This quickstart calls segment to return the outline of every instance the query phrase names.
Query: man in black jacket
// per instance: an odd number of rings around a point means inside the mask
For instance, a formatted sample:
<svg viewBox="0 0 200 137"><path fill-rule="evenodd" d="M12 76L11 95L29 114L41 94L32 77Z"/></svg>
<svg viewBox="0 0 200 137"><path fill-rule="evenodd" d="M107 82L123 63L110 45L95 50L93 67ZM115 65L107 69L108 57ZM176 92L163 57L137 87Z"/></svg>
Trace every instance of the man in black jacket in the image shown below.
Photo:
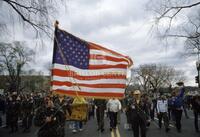
<svg viewBox="0 0 200 137"><path fill-rule="evenodd" d="M24 129L23 132L30 132L30 129L32 125L32 121L34 110L33 106L34 104L32 97L29 95L27 95L22 102L22 107L23 121L23 125Z"/></svg>
<svg viewBox="0 0 200 137"><path fill-rule="evenodd" d="M17 94L15 91L10 99L10 101L8 105L8 114L9 124L11 128L11 132L10 130L11 133L19 131L18 130L18 122L20 107L20 100L19 102Z"/></svg>
<svg viewBox="0 0 200 137"><path fill-rule="evenodd" d="M94 102L96 109L96 114L98 126L98 131L99 129L102 133L104 130L104 113L106 109L106 101L102 99L95 99Z"/></svg>
<svg viewBox="0 0 200 137"><path fill-rule="evenodd" d="M131 122L134 135L134 137L139 137L139 128L140 130L141 137L146 137L146 130L147 120L149 116L148 115L148 109L147 105L144 100L141 99L141 92L138 90L137 90L133 92L133 97L131 102L128 107L129 111L129 114L131 118Z"/></svg>
<svg viewBox="0 0 200 137"><path fill-rule="evenodd" d="M36 115L34 121L35 125L40 127L39 131L38 132L38 137L63 137L64 135L63 130L63 126L64 122L65 122L63 118L64 118L64 114L59 108L59 110L55 107L54 106L53 102L48 98L46 101L46 106L42 107L37 110Z"/></svg>

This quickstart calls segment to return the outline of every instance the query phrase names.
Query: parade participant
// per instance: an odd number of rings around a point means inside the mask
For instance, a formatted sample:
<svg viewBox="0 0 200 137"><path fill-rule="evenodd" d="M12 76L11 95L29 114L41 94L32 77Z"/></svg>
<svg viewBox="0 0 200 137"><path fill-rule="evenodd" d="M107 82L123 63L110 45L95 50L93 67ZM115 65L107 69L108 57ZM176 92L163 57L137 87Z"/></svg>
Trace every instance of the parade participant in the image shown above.
<svg viewBox="0 0 200 137"><path fill-rule="evenodd" d="M185 90L184 85L184 83L182 82L177 82L179 83L175 83L180 87L178 89L176 88L174 93L175 95L173 99L172 98L173 110L174 116L177 130L180 134L181 130L181 122L183 107L183 99Z"/></svg>
<svg viewBox="0 0 200 137"><path fill-rule="evenodd" d="M167 99L163 96L159 98L157 102L157 113L159 121L159 128L163 127L162 126L162 119L163 119L165 127L165 131L168 132L169 130L169 121L167 111L168 113L168 103Z"/></svg>
<svg viewBox="0 0 200 137"><path fill-rule="evenodd" d="M96 115L98 127L98 131L99 129L102 133L104 130L104 113L106 109L106 101L102 99L95 99L94 102L96 109Z"/></svg>
<svg viewBox="0 0 200 137"><path fill-rule="evenodd" d="M10 114L11 110L9 109L12 99L11 95L7 95L6 100L5 106L6 118L6 126L4 127L9 128L10 126L10 116L11 112Z"/></svg>
<svg viewBox="0 0 200 137"><path fill-rule="evenodd" d="M59 125L62 125L62 117L65 117L59 115L63 113L60 113L55 107L53 103L49 97L48 96L45 101L46 104L37 110L34 121L35 125L40 127L39 131L38 132L38 137L64 137L63 132L62 126Z"/></svg>
<svg viewBox="0 0 200 137"><path fill-rule="evenodd" d="M117 114L121 109L121 103L118 99L114 98L110 99L109 100L107 103L107 109L109 113L110 123L110 131L113 131L111 130L116 129L117 123Z"/></svg>
<svg viewBox="0 0 200 137"><path fill-rule="evenodd" d="M200 94L196 95L193 97L191 102L194 116L194 123L196 132L199 132L198 119L198 115L200 115L200 95L198 95Z"/></svg>
<svg viewBox="0 0 200 137"><path fill-rule="evenodd" d="M17 94L16 92L13 92L12 97L10 99L10 103L8 105L9 117L8 117L10 124L9 124L11 128L11 132L10 130L11 133L18 131L18 124L19 110L20 106Z"/></svg>
<svg viewBox="0 0 200 137"><path fill-rule="evenodd" d="M133 92L133 97L131 102L128 107L128 108L130 111L131 121L134 137L139 137L139 130L140 128L141 136L142 137L146 137L146 128L148 116L147 113L148 115L148 109L144 102L142 101L145 101L141 99L141 92L138 90L137 90Z"/></svg>
<svg viewBox="0 0 200 137"><path fill-rule="evenodd" d="M75 133L79 131L83 131L83 122L81 121L74 121L73 126L73 128L72 132Z"/></svg>
<svg viewBox="0 0 200 137"><path fill-rule="evenodd" d="M127 123L125 125L125 129L129 129L128 130L132 129L131 126L131 118L130 111L129 107L132 102L132 94L134 94L130 91L129 91L124 100L124 110L126 115L127 121Z"/></svg>
<svg viewBox="0 0 200 137"><path fill-rule="evenodd" d="M187 111L187 99L188 98L184 97L183 102L183 111L185 115L186 119L190 119L189 118Z"/></svg>
<svg viewBox="0 0 200 137"><path fill-rule="evenodd" d="M158 101L154 98L153 97L152 102L150 108L150 114L151 120L153 120L154 122L155 113L157 102Z"/></svg>
<svg viewBox="0 0 200 137"><path fill-rule="evenodd" d="M64 97L65 96L63 96L59 95L61 96L56 96L54 102L54 103L56 107L57 108L61 109L61 112L62 110L65 114L66 116L67 107L67 103Z"/></svg>
<svg viewBox="0 0 200 137"><path fill-rule="evenodd" d="M87 115L85 115L86 117L83 119L76 119L73 123L73 128L72 132L75 133L79 131L83 131L83 120L86 120L87 118ZM74 98L72 105L79 106L84 105L85 103L85 105L89 103L84 99L86 98L78 96ZM85 110L84 113L87 113Z"/></svg>
<svg viewBox="0 0 200 137"><path fill-rule="evenodd" d="M34 110L33 106L34 102L33 103L33 98L30 97L32 96L25 96L25 97L22 102L22 112L23 118L22 122L23 120L23 125L24 129L23 132L30 132L30 129L32 125L32 121Z"/></svg>
<svg viewBox="0 0 200 137"><path fill-rule="evenodd" d="M2 125L2 116L5 112L5 103L4 96L2 95L0 95L0 128Z"/></svg>
<svg viewBox="0 0 200 137"><path fill-rule="evenodd" d="M95 116L95 107L94 100L93 99L89 99L88 102L89 107L88 110L89 108L88 112L89 110L88 115L88 120L90 120L92 116L93 120Z"/></svg>
<svg viewBox="0 0 200 137"><path fill-rule="evenodd" d="M168 102L168 118L170 122L172 115L172 111L173 107L171 106L173 106L172 101L172 96L168 96L167 100Z"/></svg>

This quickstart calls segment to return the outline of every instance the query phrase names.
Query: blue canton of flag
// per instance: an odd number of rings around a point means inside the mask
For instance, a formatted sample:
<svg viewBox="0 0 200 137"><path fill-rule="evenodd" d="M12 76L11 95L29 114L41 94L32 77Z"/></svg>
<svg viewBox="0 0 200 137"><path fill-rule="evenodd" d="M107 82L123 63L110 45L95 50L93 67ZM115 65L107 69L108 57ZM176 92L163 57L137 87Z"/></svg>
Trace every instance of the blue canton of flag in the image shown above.
<svg viewBox="0 0 200 137"><path fill-rule="evenodd" d="M55 63L67 65L71 65L78 68L83 69L88 69L89 67L89 47L87 43L87 42L84 41L66 32L61 30L57 30L56 35L56 45L54 46L54 50L53 63Z"/></svg>

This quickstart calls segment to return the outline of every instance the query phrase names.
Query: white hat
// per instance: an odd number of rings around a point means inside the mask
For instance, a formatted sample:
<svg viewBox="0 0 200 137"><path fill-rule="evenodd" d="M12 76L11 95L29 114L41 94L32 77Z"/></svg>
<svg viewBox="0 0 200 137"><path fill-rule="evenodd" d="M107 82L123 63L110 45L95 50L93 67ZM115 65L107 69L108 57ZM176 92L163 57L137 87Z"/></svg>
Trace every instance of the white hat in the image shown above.
<svg viewBox="0 0 200 137"><path fill-rule="evenodd" d="M133 94L136 95L141 94L141 92L139 90L135 90Z"/></svg>

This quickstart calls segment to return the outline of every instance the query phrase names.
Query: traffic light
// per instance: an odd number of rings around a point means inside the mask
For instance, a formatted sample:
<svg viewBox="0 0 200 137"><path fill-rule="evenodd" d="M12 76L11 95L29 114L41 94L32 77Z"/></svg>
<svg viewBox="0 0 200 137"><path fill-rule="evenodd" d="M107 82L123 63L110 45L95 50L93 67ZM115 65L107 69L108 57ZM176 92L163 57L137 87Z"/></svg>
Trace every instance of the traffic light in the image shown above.
<svg viewBox="0 0 200 137"><path fill-rule="evenodd" d="M195 76L195 82L198 83L199 83L199 76Z"/></svg>

